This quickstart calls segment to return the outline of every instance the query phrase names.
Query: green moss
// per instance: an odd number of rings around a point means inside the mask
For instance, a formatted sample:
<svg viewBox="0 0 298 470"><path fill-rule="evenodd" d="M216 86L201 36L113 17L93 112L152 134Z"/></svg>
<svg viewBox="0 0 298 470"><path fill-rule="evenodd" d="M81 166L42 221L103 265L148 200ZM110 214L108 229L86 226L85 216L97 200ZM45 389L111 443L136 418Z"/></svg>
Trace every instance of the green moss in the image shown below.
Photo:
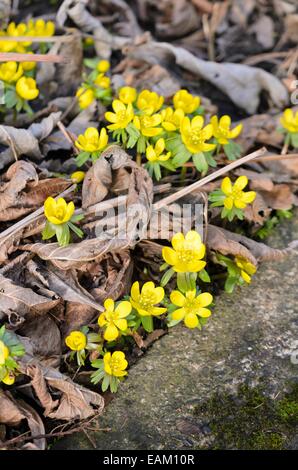
<svg viewBox="0 0 298 470"><path fill-rule="evenodd" d="M252 388L245 385L239 387L237 395L217 393L210 397L208 401L203 403L196 408L196 413L203 420L207 420L213 435L213 444L207 448L218 449L245 449L270 450L285 449L288 442L295 434L295 428L298 423L298 385L294 386L292 392L288 394L280 401L274 400L266 396L262 386Z"/></svg>

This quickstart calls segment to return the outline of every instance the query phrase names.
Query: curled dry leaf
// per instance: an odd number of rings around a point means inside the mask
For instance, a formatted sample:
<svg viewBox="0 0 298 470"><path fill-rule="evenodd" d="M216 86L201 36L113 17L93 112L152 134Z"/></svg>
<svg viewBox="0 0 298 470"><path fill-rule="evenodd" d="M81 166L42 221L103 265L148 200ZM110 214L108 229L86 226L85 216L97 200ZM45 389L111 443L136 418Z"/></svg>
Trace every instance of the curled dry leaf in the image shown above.
<svg viewBox="0 0 298 470"><path fill-rule="evenodd" d="M60 193L68 187L71 183L61 178L55 178L39 180L35 168L31 163L23 161L19 161L11 165L4 178L4 182L0 184L0 221L5 221L14 220L31 212L42 206L45 200L49 196L54 196Z"/></svg>
<svg viewBox="0 0 298 470"><path fill-rule="evenodd" d="M0 125L0 143L9 147L1 153L0 164L0 170L6 166L9 163L15 160L19 155L26 155L35 160L39 160L43 157L40 149L39 142L46 138L53 130L60 118L61 114L59 111L58 113L53 113L39 123L34 123L27 129L18 129L11 126Z"/></svg>
<svg viewBox="0 0 298 470"><path fill-rule="evenodd" d="M26 443L23 447L23 449L29 448L37 450L44 450L46 447L46 441L44 438L34 439L34 436L42 435L45 434L45 429L42 421L36 410L35 410L25 402L19 399L17 401L11 394L11 393L0 390L0 400L1 404L0 409L0 423L9 426L15 427L20 425L23 420L27 421L27 424L31 432L33 444L29 446Z"/></svg>
<svg viewBox="0 0 298 470"><path fill-rule="evenodd" d="M184 48L174 46L168 43L158 43L153 41L137 46L127 46L123 51L130 57L141 59L152 64L158 63L162 65L175 63L181 67L208 81L225 93L236 105L244 109L251 114L255 113L258 107L260 100L260 94L262 90L266 90L274 103L278 107L282 107L286 105L288 101L288 93L285 87L276 77L262 69L241 64L231 63L219 63L202 60L196 57Z"/></svg>
<svg viewBox="0 0 298 470"><path fill-rule="evenodd" d="M217 226L208 225L207 246L209 250L217 251L225 255L241 256L247 259L255 265L259 262L266 261L275 261L283 259L289 253L289 248L281 250L272 248L263 243L258 242L247 237L227 230Z"/></svg>
<svg viewBox="0 0 298 470"><path fill-rule="evenodd" d="M0 318L14 311L19 316L24 317L29 312L41 313L49 310L55 306L59 300L53 299L37 294L31 289L17 284L10 279L0 274Z"/></svg>
<svg viewBox="0 0 298 470"><path fill-rule="evenodd" d="M65 375L61 373L56 369L41 365L33 356L25 355L21 362L21 369L23 373L29 376L32 380L31 384L39 401L44 410L44 415L53 419L58 419L66 421L77 419L83 420L89 418L95 414L101 414L104 407L104 400L102 396L85 388L80 385L75 383ZM51 391L56 398L59 393L59 399L53 401Z"/></svg>

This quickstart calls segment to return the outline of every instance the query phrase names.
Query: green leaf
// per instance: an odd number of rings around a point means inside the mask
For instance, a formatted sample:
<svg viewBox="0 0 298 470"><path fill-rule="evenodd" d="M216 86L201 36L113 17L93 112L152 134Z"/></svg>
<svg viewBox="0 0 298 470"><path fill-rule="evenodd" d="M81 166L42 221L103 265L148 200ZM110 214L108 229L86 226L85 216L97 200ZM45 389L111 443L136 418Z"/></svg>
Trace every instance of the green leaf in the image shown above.
<svg viewBox="0 0 298 470"><path fill-rule="evenodd" d="M111 377L110 382L110 389L112 393L116 393L118 388L119 381L116 377L112 376L114 377Z"/></svg>
<svg viewBox="0 0 298 470"><path fill-rule="evenodd" d="M205 269L201 270L199 274L199 278L204 282L209 283L211 282L210 276L209 275Z"/></svg>
<svg viewBox="0 0 298 470"><path fill-rule="evenodd" d="M58 244L61 246L66 246L69 244L70 240L70 231L68 226L66 222L65 224L60 225L56 225L56 233Z"/></svg>
<svg viewBox="0 0 298 470"><path fill-rule="evenodd" d="M55 236L56 232L55 227L53 227L51 223L48 220L44 229L42 232L42 238L43 240L47 240Z"/></svg>
<svg viewBox="0 0 298 470"><path fill-rule="evenodd" d="M106 374L105 374L102 384L101 388L104 393L108 388L110 384L110 376Z"/></svg>
<svg viewBox="0 0 298 470"><path fill-rule="evenodd" d="M149 332L149 333L153 331L153 321L152 316L141 316L141 322L145 330L145 331Z"/></svg>
<svg viewBox="0 0 298 470"><path fill-rule="evenodd" d="M199 172L203 173L207 172L208 168L208 164L206 160L206 158L203 152L201 152L194 154L192 157L193 162L196 168Z"/></svg>
<svg viewBox="0 0 298 470"><path fill-rule="evenodd" d="M68 224L69 228L80 238L83 238L84 234L84 232L78 227L71 222L69 220Z"/></svg>
<svg viewBox="0 0 298 470"><path fill-rule="evenodd" d="M143 154L141 153L145 153L146 149L146 143L147 141L145 137L141 135L139 136L137 143L137 152Z"/></svg>
<svg viewBox="0 0 298 470"><path fill-rule="evenodd" d="M91 155L90 152L81 152L75 159L77 166L80 167L84 164L85 164L88 159L89 159Z"/></svg>
<svg viewBox="0 0 298 470"><path fill-rule="evenodd" d="M170 280L174 274L175 273L173 269L171 268L167 270L163 275L160 282L160 286L164 287Z"/></svg>
<svg viewBox="0 0 298 470"><path fill-rule="evenodd" d="M4 96L4 102L7 108L13 108L16 104L18 100L18 98L15 89L11 89L7 91L6 92Z"/></svg>
<svg viewBox="0 0 298 470"><path fill-rule="evenodd" d="M235 160L241 156L242 151L242 147L238 144L232 141L232 140L227 144L223 145L224 152L228 159L229 160Z"/></svg>
<svg viewBox="0 0 298 470"><path fill-rule="evenodd" d="M291 133L291 141L292 145L294 148L298 148L298 133Z"/></svg>
<svg viewBox="0 0 298 470"><path fill-rule="evenodd" d="M85 66L91 69L95 69L96 68L99 61L98 58L86 58L85 60L84 58L84 62L83 60Z"/></svg>
<svg viewBox="0 0 298 470"><path fill-rule="evenodd" d="M153 165L153 169L156 180L159 181L161 178L162 177L159 163L154 163Z"/></svg>
<svg viewBox="0 0 298 470"><path fill-rule="evenodd" d="M237 284L238 279L239 278L235 277L228 276L226 280L224 288L227 293L232 293L236 284Z"/></svg>
<svg viewBox="0 0 298 470"><path fill-rule="evenodd" d="M186 273L177 273L177 285L179 290L184 293L188 291L189 289L188 283L186 277Z"/></svg>

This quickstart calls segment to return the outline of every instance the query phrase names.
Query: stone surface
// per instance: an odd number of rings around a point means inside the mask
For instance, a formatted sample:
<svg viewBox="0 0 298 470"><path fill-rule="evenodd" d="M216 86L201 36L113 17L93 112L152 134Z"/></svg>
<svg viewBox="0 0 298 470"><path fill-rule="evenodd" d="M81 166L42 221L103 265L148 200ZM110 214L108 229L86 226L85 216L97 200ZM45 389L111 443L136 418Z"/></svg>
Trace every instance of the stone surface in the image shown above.
<svg viewBox="0 0 298 470"><path fill-rule="evenodd" d="M217 297L213 315L202 332L191 331L179 326L171 330L170 334L157 341L147 353L129 372L128 378L121 386L116 398L109 405L99 423L102 428L110 428L111 432L97 432L90 434L98 449L185 449L208 448L277 448L284 447L297 448L297 438L295 434L296 417L290 416L289 422L278 418L284 410L279 404L285 395L298 381L298 364L294 365L291 356L298 348L298 307L297 302L298 256L297 251L281 262L261 265L250 286L238 290L232 295L223 294ZM292 239L298 239L298 218L283 224L269 242L274 246L283 247ZM92 447L85 435L78 434L60 441L55 448L84 449ZM239 433L248 433L247 438L237 442L234 435L239 428ZM238 417L241 421L239 427L235 424ZM295 400L288 405L295 408Z"/></svg>

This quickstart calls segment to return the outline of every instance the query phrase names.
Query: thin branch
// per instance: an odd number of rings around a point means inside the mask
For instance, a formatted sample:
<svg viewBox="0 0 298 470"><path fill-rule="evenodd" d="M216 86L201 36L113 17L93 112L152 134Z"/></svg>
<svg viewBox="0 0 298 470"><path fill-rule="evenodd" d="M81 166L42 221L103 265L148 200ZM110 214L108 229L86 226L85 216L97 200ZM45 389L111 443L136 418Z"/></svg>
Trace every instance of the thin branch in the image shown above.
<svg viewBox="0 0 298 470"><path fill-rule="evenodd" d="M43 62L62 63L66 63L70 61L66 59L66 58L59 55L51 54L32 54L10 53L0 53L0 62L6 62L10 61L19 62Z"/></svg>

